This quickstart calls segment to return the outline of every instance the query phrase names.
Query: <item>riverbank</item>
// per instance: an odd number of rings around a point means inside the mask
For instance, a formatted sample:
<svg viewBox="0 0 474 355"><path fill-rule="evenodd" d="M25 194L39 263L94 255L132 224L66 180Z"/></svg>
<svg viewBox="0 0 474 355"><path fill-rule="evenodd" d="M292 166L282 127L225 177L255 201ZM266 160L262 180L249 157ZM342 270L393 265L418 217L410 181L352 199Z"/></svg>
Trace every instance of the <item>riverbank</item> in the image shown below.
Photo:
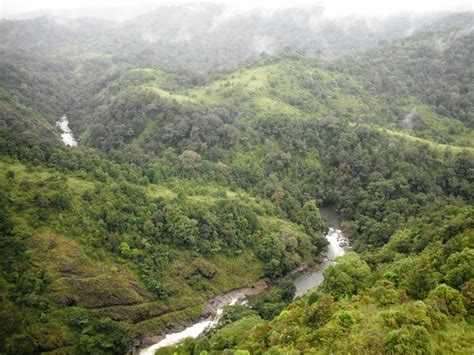
<svg viewBox="0 0 474 355"><path fill-rule="evenodd" d="M225 305L234 304L240 300L242 300L249 296L256 295L265 290L269 285L269 280L265 278L256 282L253 286L241 288L216 296L211 299L204 305L202 316L198 319L173 324L160 332L161 333L146 336L134 344L132 352L134 354L144 355L149 354L148 349L154 344L159 343L166 338L166 335L180 333L194 325L201 324L201 327L197 327L196 331L204 331L213 321L212 317L220 311ZM191 331L189 335L193 335Z"/></svg>
<svg viewBox="0 0 474 355"><path fill-rule="evenodd" d="M137 346L141 347L138 353L135 349L135 353L142 355L153 355L158 348L174 344L188 337L197 337L207 328L216 324L224 306L234 304L238 301L244 299L249 296L258 294L265 290L269 284L268 280L262 279L253 286L239 289L215 297L208 301L204 307L202 317L196 321L184 322L170 326L157 335L144 337ZM340 227L340 220L338 214L332 210L328 209L322 209L321 213L331 226L325 237L328 241L328 246L327 251L318 258L304 264L283 277L282 279L293 279L296 287L296 292L295 297L301 296L311 289L318 286L323 280L323 273L326 268L335 263L336 258L345 254L350 249L348 240L344 235Z"/></svg>

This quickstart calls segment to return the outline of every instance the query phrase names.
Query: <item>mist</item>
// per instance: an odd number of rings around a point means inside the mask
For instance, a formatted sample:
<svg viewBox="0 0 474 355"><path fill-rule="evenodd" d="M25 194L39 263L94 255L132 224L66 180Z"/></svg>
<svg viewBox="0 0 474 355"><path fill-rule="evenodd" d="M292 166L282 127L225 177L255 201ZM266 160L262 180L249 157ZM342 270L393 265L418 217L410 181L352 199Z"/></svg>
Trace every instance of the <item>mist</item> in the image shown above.
<svg viewBox="0 0 474 355"><path fill-rule="evenodd" d="M319 8L325 17L344 17L348 16L361 17L383 17L401 14L422 14L446 11L472 11L473 5L472 1L460 0L450 1L444 0L424 1L411 1L407 0L386 2L371 0L356 1L340 0L332 1L328 0L316 1L302 0L289 2L280 0L275 1L265 0L251 1L247 0L238 2L227 0L200 2L197 4L216 4L226 7L226 15L230 16L256 10L267 13L277 10L294 8L301 9L310 9ZM120 21L124 21L157 8L162 7L185 5L193 4L198 2L186 0L163 1L159 0L138 2L130 0L121 0L117 1L109 0L94 1L90 0L81 1L77 0L70 1L50 0L39 1L27 0L5 0L0 5L0 18L29 18L46 15L72 18L83 17L94 17Z"/></svg>

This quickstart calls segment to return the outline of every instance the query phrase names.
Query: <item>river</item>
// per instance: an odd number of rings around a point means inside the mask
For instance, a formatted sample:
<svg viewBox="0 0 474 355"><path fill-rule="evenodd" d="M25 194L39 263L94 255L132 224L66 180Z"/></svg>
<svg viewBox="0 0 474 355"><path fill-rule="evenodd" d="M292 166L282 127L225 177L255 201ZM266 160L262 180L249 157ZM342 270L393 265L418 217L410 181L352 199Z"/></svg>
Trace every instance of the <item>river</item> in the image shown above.
<svg viewBox="0 0 474 355"><path fill-rule="evenodd" d="M323 272L326 268L334 263L336 258L345 254L349 248L349 244L347 239L340 228L340 217L333 209L327 208L321 208L320 211L322 216L328 223L330 227L326 237L329 242L327 252L322 262L312 268L307 269L300 273L295 274L294 281L296 288L295 297L301 296L311 289L321 284L324 278L323 276Z"/></svg>
<svg viewBox="0 0 474 355"><path fill-rule="evenodd" d="M62 141L66 146L75 147L77 146L77 141L76 141L70 128L69 127L69 122L66 116L62 116L56 123L56 125L60 128Z"/></svg>
<svg viewBox="0 0 474 355"><path fill-rule="evenodd" d="M326 255L322 262L315 266L296 273L293 276L296 289L295 297L301 296L311 289L321 284L323 280L323 271L329 266L335 263L336 258L345 254L349 248L347 239L342 232L340 228L340 219L338 214L333 210L329 208L320 208L321 215L328 223L330 227L326 237L329 243ZM188 337L196 338L207 329L214 326L218 321L224 306L244 302L247 296L261 292L266 286L260 280L260 284L253 288L247 288L233 291L227 294L217 297L209 302L207 306L212 306L213 315L206 319L197 322L180 332L167 334L154 344L148 347L140 348L139 355L153 355L157 349L167 346L175 344Z"/></svg>

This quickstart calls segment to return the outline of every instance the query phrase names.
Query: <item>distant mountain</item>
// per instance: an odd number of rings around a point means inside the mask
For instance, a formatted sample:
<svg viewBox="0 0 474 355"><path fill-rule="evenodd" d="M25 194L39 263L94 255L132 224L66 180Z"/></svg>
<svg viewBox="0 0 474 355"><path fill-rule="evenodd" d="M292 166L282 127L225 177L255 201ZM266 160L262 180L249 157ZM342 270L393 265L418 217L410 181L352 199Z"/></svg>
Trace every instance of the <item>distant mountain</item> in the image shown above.
<svg viewBox="0 0 474 355"><path fill-rule="evenodd" d="M201 69L235 67L247 59L258 57L261 53L276 54L287 48L318 58L329 58L350 53L360 49L373 47L381 41L405 37L424 29L434 30L444 28L448 23L455 24L461 21L472 21L472 14L443 18L447 14L417 15L402 15L379 19L350 17L332 18L326 17L322 8L272 10L274 11L254 10L243 12L233 12L227 7L210 4L196 4L163 7L121 23L91 18L64 18L44 17L28 20L0 22L0 51L8 53L18 50L28 51L45 49L62 51L74 45L91 50L126 56L133 62L141 60L142 64L180 66L188 68Z"/></svg>
<svg viewBox="0 0 474 355"><path fill-rule="evenodd" d="M412 16L402 15L379 19L350 17L334 18L325 17L323 8L267 10L251 10L243 12L234 12L223 6L204 4L200 5L184 5L160 8L152 12L126 22L121 28L123 35L130 35L136 40L142 40L149 43L151 48L156 48L176 56L180 63L202 67L220 65L224 63L236 63L263 53L277 53L288 47L318 57L330 57L351 52L357 49L372 47L382 40L388 40L407 36L440 18L443 14Z"/></svg>
<svg viewBox="0 0 474 355"><path fill-rule="evenodd" d="M339 61L338 68L366 82L368 88L375 94L382 94L391 101L402 96L414 96L435 108L439 114L457 119L474 129L474 93L472 85L472 79L474 75L474 17L472 13L465 13L449 16L439 20L425 27L423 32L419 32L410 37L383 43L379 46Z"/></svg>

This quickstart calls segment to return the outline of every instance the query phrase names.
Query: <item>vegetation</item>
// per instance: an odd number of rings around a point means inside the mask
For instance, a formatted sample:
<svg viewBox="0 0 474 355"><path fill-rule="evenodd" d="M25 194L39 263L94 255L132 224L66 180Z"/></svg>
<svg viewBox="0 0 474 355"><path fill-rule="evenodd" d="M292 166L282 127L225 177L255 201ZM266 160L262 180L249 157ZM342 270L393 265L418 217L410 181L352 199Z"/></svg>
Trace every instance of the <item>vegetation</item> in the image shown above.
<svg viewBox="0 0 474 355"><path fill-rule="evenodd" d="M460 14L432 22L410 37L386 42L353 55L329 59L297 34L301 30L296 25L278 41L278 49L295 37L295 47L243 63L237 57L252 57L250 49L233 45L249 33L223 40L236 51L219 47L204 50L200 25L187 53L173 41L142 40L143 30L154 24L153 15L117 27L93 19L73 20L67 26L49 18L0 22L0 101L0 353L125 353L136 339L161 332L201 317L208 299L267 277L272 287L248 299L247 304L227 308L217 327L198 339L161 349L159 353L366 353L472 353L474 149L470 19L473 14ZM323 284L307 296L293 300L294 286L281 277L325 251L327 226L318 210L325 204L339 210L354 250L325 271ZM344 54L369 46L377 38L390 39L395 36L383 33L354 45L349 34L329 47ZM55 121L66 113L80 147L63 147ZM203 65L218 48L225 54L214 57L216 68L205 71ZM162 23L161 31L175 33ZM298 50L312 48L308 56Z"/></svg>
<svg viewBox="0 0 474 355"><path fill-rule="evenodd" d="M471 350L472 316L472 272L474 265L472 254L474 232L472 207L462 208L451 206L442 210L411 221L411 227L397 231L383 248L362 254L349 253L324 272L324 281L319 289L292 303L271 321L258 318L254 310L240 309L234 310L230 316L224 316L227 324L222 328L215 329L212 335L187 342L173 349L179 353L195 353L197 349L217 354L226 349L238 349L242 352L257 353L293 354L316 353L382 353L405 354L428 353L467 353ZM217 341L225 333L228 343L223 345ZM160 353L173 353L165 347ZM454 268L454 260L460 260ZM228 317L234 321L227 323Z"/></svg>

